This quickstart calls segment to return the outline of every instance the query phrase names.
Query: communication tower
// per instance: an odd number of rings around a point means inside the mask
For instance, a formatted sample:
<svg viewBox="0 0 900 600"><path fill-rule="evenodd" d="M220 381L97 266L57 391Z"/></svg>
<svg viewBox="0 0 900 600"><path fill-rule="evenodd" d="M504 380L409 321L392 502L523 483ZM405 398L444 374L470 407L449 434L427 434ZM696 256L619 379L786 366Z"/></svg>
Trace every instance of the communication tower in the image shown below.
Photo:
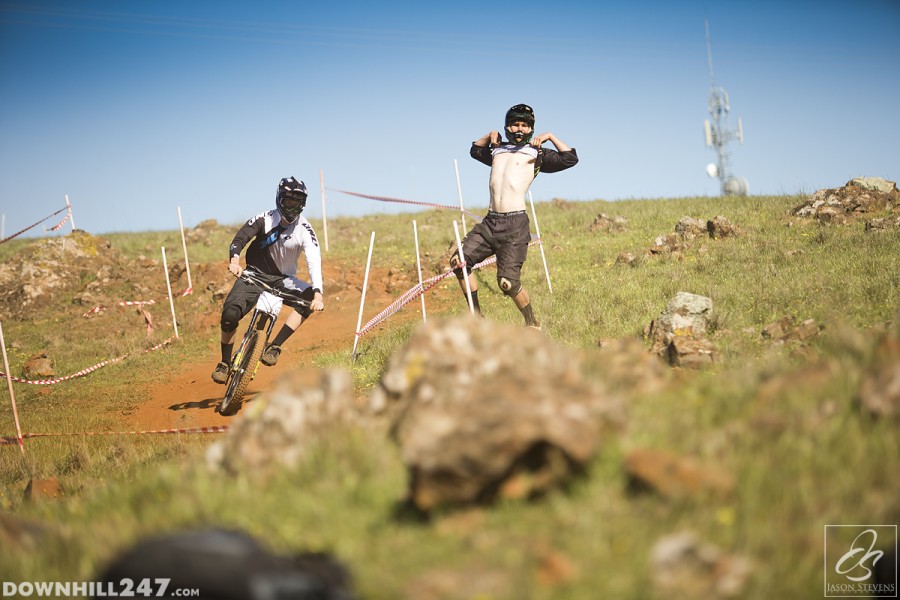
<svg viewBox="0 0 900 600"><path fill-rule="evenodd" d="M730 156L726 149L726 144L736 138L742 145L743 141L743 134L742 121L738 118L736 130L729 130L727 124L727 116L730 110L728 95L724 88L716 86L714 75L711 48L708 19L705 19L706 40L708 55L708 64L710 84L709 103L709 112L711 119L704 120L704 129L706 145L715 149L717 156L717 162L708 164L706 168L707 175L712 178L718 178L720 182L720 187L722 195L735 195L746 196L749 191L749 184L745 178L733 176L730 172Z"/></svg>

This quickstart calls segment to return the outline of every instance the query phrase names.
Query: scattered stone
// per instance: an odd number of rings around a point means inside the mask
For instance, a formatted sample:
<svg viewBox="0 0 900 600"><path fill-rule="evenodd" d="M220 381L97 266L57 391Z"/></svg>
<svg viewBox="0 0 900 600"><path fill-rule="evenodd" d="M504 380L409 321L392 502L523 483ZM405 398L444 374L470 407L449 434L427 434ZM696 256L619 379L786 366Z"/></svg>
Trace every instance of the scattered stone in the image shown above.
<svg viewBox="0 0 900 600"><path fill-rule="evenodd" d="M328 369L321 371L317 385L310 385L301 373L293 372L279 380L272 392L248 405L232 420L229 432L208 448L206 456L207 464L212 470L224 470L230 473L251 473L264 472L274 467L293 467L308 452L309 448L331 432L336 425L349 423L354 413L352 383L349 373L342 369Z"/></svg>
<svg viewBox="0 0 900 600"><path fill-rule="evenodd" d="M702 465L692 458L681 456L669 451L652 449L639 449L631 452L625 457L624 466L631 490L636 492L649 491L657 494L666 499L681 499L706 495L713 495L724 499L732 494L735 486L735 480L729 473L717 467Z"/></svg>
<svg viewBox="0 0 900 600"><path fill-rule="evenodd" d="M676 367L699 369L713 364L717 359L716 347L708 338L696 338L691 335L680 335L676 334L669 343L667 356L669 364Z"/></svg>
<svg viewBox="0 0 900 600"><path fill-rule="evenodd" d="M23 374L24 378L32 380L56 376L51 358L47 352L41 352L27 359L23 366Z"/></svg>
<svg viewBox="0 0 900 600"><path fill-rule="evenodd" d="M599 213L589 227L589 231L593 233L600 231L613 232L617 232L626 230L628 221L625 217L619 216L611 217L604 213Z"/></svg>
<svg viewBox="0 0 900 600"><path fill-rule="evenodd" d="M764 327L761 332L761 336L765 339L769 339L775 342L797 341L804 342L818 335L819 331L819 327L814 319L807 319L798 324L795 317L788 315Z"/></svg>
<svg viewBox="0 0 900 600"><path fill-rule="evenodd" d="M834 224L843 224L860 214L874 213L886 211L896 211L900 206L900 195L895 182L877 178L855 178L840 188L818 190L802 204L792 209L791 214L802 217L813 218L823 223Z"/></svg>
<svg viewBox="0 0 900 600"><path fill-rule="evenodd" d="M538 331L467 317L451 320L431 320L419 327L405 347L393 355L370 402L372 411L387 413L392 420L391 436L398 444L409 474L408 503L424 513L439 505L456 506L491 502L499 497L526 498L538 496L573 479L596 453L606 434L618 428L624 420L622 400L583 375L580 354L567 347L557 344Z"/></svg>
<svg viewBox="0 0 900 600"><path fill-rule="evenodd" d="M615 264L620 265L624 265L634 267L638 266L640 263L640 257L628 252L623 252L617 256Z"/></svg>
<svg viewBox="0 0 900 600"><path fill-rule="evenodd" d="M866 190L875 191L888 194L899 191L897 185L895 182L875 177L861 177L852 179L846 186L854 186L862 188Z"/></svg>
<svg viewBox="0 0 900 600"><path fill-rule="evenodd" d="M665 311L651 323L646 332L652 341L651 352L665 359L675 367L674 359L682 366L698 366L712 362L714 351L712 344L703 342L712 326L713 306L712 300L706 297L684 292L680 292L670 300ZM693 350L698 355L693 359L687 354ZM674 348L671 347L677 337L678 341ZM694 340L693 344L688 339Z"/></svg>
<svg viewBox="0 0 900 600"><path fill-rule="evenodd" d="M707 228L706 223L698 219L686 216L683 216L675 226L675 232L684 240L691 240L707 234Z"/></svg>
<svg viewBox="0 0 900 600"><path fill-rule="evenodd" d="M574 203L563 199L557 198L553 198L551 202L552 207L564 210L569 210L575 207Z"/></svg>
<svg viewBox="0 0 900 600"><path fill-rule="evenodd" d="M710 543L702 543L694 532L686 531L666 536L658 540L651 551L650 565L656 596L660 598L732 598L741 596L752 569L750 561L744 557L726 553Z"/></svg>
<svg viewBox="0 0 900 600"><path fill-rule="evenodd" d="M706 223L706 229L710 237L714 239L720 239L728 237L735 237L738 233L736 228L725 216L717 216Z"/></svg>
<svg viewBox="0 0 900 600"><path fill-rule="evenodd" d="M894 217L876 218L865 220L865 232L891 230L900 228L900 216Z"/></svg>
<svg viewBox="0 0 900 600"><path fill-rule="evenodd" d="M683 249L682 238L676 233L671 233L669 234L664 234L656 237L649 251L653 254L659 254L670 253L680 251Z"/></svg>

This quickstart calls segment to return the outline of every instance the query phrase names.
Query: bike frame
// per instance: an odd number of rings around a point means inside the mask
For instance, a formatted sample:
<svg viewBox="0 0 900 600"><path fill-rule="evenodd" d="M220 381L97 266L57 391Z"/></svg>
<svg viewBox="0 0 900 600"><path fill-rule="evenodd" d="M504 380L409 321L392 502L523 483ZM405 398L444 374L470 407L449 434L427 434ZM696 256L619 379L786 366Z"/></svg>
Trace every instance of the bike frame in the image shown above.
<svg viewBox="0 0 900 600"><path fill-rule="evenodd" d="M260 363L259 358L263 350L268 344L273 329L284 303L284 298L292 298L293 302L304 304L306 300L300 300L281 290L272 287L254 276L254 272L245 270L240 278L257 286L262 290L252 314L250 322L239 347L232 358L226 382L226 393L218 408L219 413L225 415L233 415L239 410L246 387L254 379ZM264 328L265 334L261 335Z"/></svg>

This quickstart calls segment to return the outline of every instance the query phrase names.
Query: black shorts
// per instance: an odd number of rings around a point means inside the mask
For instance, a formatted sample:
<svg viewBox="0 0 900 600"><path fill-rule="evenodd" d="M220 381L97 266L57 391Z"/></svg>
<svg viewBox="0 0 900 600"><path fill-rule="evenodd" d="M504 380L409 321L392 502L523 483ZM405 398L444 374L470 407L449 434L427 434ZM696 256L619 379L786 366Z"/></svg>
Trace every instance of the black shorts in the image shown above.
<svg viewBox="0 0 900 600"><path fill-rule="evenodd" d="M262 292L260 288L239 278L235 283L224 301L223 310L230 305L236 306L240 311L240 317L243 318L255 305ZM285 276L277 276L263 275L266 283L277 289L299 289L289 287L285 282ZM297 304L289 299L284 299L284 304L292 308L305 318L309 317L312 312L308 305ZM314 299L314 291L312 287L299 280L294 280L307 286L302 288L301 297L310 302Z"/></svg>
<svg viewBox="0 0 900 600"><path fill-rule="evenodd" d="M475 225L465 237L462 243L465 261L468 269L493 255L497 256L497 276L514 281L520 280L521 269L526 259L528 246L531 240L530 221L525 210L508 213L489 212L482 222Z"/></svg>

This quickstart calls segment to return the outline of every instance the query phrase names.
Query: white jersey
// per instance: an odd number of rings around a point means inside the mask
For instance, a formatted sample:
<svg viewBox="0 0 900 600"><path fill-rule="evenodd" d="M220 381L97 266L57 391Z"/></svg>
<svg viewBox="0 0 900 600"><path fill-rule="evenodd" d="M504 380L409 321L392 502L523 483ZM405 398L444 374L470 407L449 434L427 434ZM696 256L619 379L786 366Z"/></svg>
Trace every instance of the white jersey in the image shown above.
<svg viewBox="0 0 900 600"><path fill-rule="evenodd" d="M323 281L321 263L321 253L317 237L310 223L301 215L291 224L283 227L281 214L276 208L252 218L238 230L230 246L229 260L234 256L239 256L244 247L250 244L246 256L247 265L261 272L273 275L282 275L296 279L299 257L302 252L305 256L312 287L323 292Z"/></svg>

